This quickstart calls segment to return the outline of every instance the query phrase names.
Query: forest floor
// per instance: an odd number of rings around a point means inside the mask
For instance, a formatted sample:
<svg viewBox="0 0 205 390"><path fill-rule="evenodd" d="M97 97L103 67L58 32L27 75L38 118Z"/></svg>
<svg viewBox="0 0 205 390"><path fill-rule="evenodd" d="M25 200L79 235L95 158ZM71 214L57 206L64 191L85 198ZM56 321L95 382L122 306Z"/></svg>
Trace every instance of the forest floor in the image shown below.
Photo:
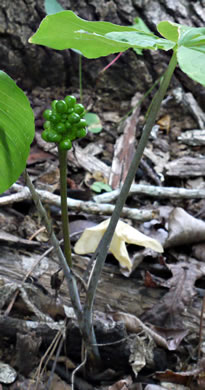
<svg viewBox="0 0 205 390"><path fill-rule="evenodd" d="M0 302L1 306L0 327L0 389L30 389L129 390L201 389L205 388L204 338L203 319L205 276L205 175L204 138L205 116L192 95L178 88L170 91L161 108L159 117L150 137L123 212L122 220L144 234L159 241L164 248L163 254L131 243L127 247L131 263L130 271L123 267L112 254L108 255L98 289L94 310L94 320L97 340L104 365L103 372L88 377L83 369L76 372L73 383L72 373L82 361L82 342L70 301L66 283L59 268L57 256L50 250L48 235L25 188L23 177L9 190L0 197ZM119 194L118 190L124 181L135 149L143 129L147 102L140 103L142 96L137 93L132 100L133 110L127 118L122 119L131 108L131 102L106 100L85 89L83 102L88 111L98 114L102 123L102 130L98 133L89 132L85 138L75 143L74 148L68 154L68 196L70 200L70 231L73 253L74 271L82 276L90 259L90 254L80 256L74 252L74 245L86 228L93 227L109 217ZM68 90L35 88L29 96L36 118L36 133L27 164L27 169L53 222L55 233L61 239L61 228L59 198L59 172L56 148L42 140L40 135L43 122L42 113L54 98L60 99L72 92ZM62 278L60 288L56 290L51 288L51 275L57 275ZM99 181L101 188L110 185L110 191L99 194L94 191L92 185ZM81 298L83 303L85 292L82 291Z"/></svg>

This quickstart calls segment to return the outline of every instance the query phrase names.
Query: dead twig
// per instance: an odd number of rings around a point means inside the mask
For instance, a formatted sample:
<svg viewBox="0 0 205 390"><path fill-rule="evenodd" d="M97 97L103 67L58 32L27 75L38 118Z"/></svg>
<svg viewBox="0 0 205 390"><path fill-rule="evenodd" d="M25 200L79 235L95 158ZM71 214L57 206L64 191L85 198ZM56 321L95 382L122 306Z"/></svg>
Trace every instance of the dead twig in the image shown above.
<svg viewBox="0 0 205 390"><path fill-rule="evenodd" d="M73 198L67 198L68 208L72 210L85 212L89 214L102 215L112 215L114 208L114 206L110 204L103 204L101 205L91 201L86 202L86 201L71 199ZM122 211L121 216L125 218L128 218L142 222L150 220L157 217L157 210L145 210L131 209L125 206ZM17 194L14 194L6 196L0 198L0 206L11 204L15 202L19 202L26 199L31 199L31 195L28 188L16 184L11 187L21 193ZM36 193L40 198L43 202L60 207L60 196L51 193L47 191L37 190L36 189Z"/></svg>
<svg viewBox="0 0 205 390"><path fill-rule="evenodd" d="M205 189L190 189L170 187L162 187L150 185L133 184L130 189L129 195L139 194L140 195L146 195L151 197L155 197L161 199L165 198L184 199L205 199ZM120 189L118 189L111 192L98 195L93 198L95 202L100 203L106 203L115 201L119 197Z"/></svg>

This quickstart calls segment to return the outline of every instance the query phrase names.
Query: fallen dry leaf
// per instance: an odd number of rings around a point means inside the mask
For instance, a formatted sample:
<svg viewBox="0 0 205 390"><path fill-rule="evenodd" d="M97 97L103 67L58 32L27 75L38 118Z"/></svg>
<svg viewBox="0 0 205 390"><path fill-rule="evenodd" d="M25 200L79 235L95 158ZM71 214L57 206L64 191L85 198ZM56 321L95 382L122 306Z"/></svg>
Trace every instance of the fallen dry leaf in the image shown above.
<svg viewBox="0 0 205 390"><path fill-rule="evenodd" d="M190 215L181 208L177 207L170 214L168 224L168 230L169 234L164 247L171 247L181 245L196 243L204 240L205 236L205 222L194 217Z"/></svg>
<svg viewBox="0 0 205 390"><path fill-rule="evenodd" d="M161 244L156 240L149 237L143 234L136 229L121 221L118 221L118 223L110 245L110 251L123 267L126 267L130 270L132 266L132 263L127 250L125 243L137 245L152 249L160 253L164 252ZM107 219L101 223L91 228L86 229L80 238L75 245L74 250L77 254L81 254L94 253L108 226L110 219Z"/></svg>
<svg viewBox="0 0 205 390"><path fill-rule="evenodd" d="M202 278L205 274L205 267L204 263L200 263L191 257L189 260L181 261L176 264L167 264L167 266L171 271L173 276L161 284L163 286L169 288L169 292L165 294L161 300L152 308L145 313L142 317L143 320L161 327L169 329L182 330L183 322L182 317L184 312L192 301L196 294L195 284L196 280Z"/></svg>
<svg viewBox="0 0 205 390"><path fill-rule="evenodd" d="M141 329L151 338L153 339L158 346L162 347L171 351L176 350L179 345L188 332L188 330L172 329L167 329L156 327L149 327L137 317L133 315L128 313L119 312L115 312L111 315L115 321L122 321L125 325L126 329L128 333L139 333Z"/></svg>

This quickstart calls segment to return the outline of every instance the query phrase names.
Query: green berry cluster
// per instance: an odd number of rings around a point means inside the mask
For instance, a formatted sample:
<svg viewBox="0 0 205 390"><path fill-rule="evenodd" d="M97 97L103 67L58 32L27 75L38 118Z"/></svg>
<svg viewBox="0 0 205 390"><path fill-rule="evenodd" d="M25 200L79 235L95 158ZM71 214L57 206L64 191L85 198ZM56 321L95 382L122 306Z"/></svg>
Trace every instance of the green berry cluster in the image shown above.
<svg viewBox="0 0 205 390"><path fill-rule="evenodd" d="M43 117L45 121L43 126L44 130L41 135L44 140L48 142L53 142L58 144L61 150L67 150L71 149L73 140L84 137L86 134L86 120L83 118L85 114L85 110L83 105L76 103L76 97L72 96L67 96L62 100L54 100L51 104L51 109L46 109L43 113Z"/></svg>

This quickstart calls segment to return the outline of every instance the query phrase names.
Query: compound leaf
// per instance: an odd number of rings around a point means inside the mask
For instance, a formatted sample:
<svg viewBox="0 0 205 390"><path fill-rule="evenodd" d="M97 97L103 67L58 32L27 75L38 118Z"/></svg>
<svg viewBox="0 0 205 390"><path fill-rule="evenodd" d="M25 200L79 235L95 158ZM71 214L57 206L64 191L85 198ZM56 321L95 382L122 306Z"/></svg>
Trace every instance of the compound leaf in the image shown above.
<svg viewBox="0 0 205 390"><path fill-rule="evenodd" d="M133 27L121 26L106 22L91 22L81 19L71 11L65 11L46 16L41 23L37 31L29 40L30 43L38 44L59 50L68 49L78 49L86 58L97 58L102 56L106 56L113 53L122 52L130 48L150 49L164 48L164 50L168 50L174 46L173 42L168 42L167 40L157 37L153 34L149 34L142 31L138 31Z"/></svg>

